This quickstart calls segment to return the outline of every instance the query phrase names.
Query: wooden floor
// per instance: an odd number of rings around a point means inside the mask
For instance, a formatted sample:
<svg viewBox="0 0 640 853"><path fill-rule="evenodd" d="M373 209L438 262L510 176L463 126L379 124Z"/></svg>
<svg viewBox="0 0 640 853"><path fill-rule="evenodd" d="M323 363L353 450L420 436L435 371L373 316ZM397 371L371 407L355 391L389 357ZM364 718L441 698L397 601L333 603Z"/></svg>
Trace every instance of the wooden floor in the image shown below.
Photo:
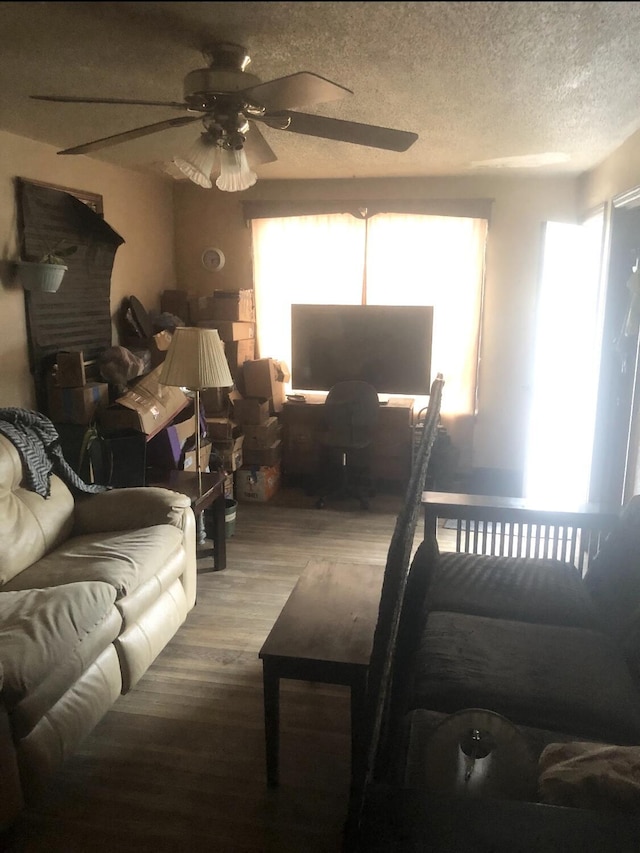
<svg viewBox="0 0 640 853"><path fill-rule="evenodd" d="M268 791L265 782L262 676L259 650L307 561L317 557L384 564L401 497L378 495L368 512L349 502L317 510L301 490L283 490L271 504L238 504L234 535L227 542L227 570L217 573L199 572L197 604L184 625L129 695L122 696L58 774L46 802L27 812L7 850L55 853L200 853L333 853L339 851L342 826L346 811L349 770L349 703L346 688L290 681L282 681L280 788ZM419 522L416 543L422 537Z"/></svg>

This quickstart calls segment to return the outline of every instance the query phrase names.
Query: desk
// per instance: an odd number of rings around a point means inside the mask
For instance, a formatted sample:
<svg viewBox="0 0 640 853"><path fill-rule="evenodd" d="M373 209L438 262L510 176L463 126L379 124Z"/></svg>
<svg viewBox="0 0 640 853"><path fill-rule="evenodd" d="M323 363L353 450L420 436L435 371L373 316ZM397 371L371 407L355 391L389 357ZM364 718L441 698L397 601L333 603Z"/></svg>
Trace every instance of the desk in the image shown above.
<svg viewBox="0 0 640 853"><path fill-rule="evenodd" d="M414 399L392 396L386 404L381 406L372 444L372 475L375 480L399 484L404 488L410 477L412 460ZM324 429L324 396L309 393L304 402L286 401L279 415L283 431L283 473L288 477L308 477L317 475L320 463L321 435Z"/></svg>
<svg viewBox="0 0 640 853"><path fill-rule="evenodd" d="M263 663L263 672L267 781L269 787L278 785L279 739L279 678L287 678L350 686L351 694L351 734L352 768L360 761L365 745L362 740L367 678L385 567L365 564L349 564L315 560L308 563L258 654Z"/></svg>
<svg viewBox="0 0 640 853"><path fill-rule="evenodd" d="M205 472L201 474L202 489L199 491L198 473L180 470L170 470L163 479L151 483L148 485L169 489L185 495L190 499L192 508L195 514L198 533L198 545L204 544L205 534L202 514L207 508L212 507L213 527L213 563L212 572L226 569L225 499L224 489L225 477L225 472Z"/></svg>

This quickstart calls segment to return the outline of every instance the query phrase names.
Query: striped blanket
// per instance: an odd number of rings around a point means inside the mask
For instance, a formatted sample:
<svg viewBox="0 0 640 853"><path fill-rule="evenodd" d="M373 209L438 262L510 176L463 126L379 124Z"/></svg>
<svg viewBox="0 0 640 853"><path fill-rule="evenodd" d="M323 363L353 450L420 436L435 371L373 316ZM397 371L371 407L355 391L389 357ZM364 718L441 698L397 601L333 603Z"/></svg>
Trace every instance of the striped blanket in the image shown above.
<svg viewBox="0 0 640 853"><path fill-rule="evenodd" d="M39 412L18 408L0 408L0 433L13 443L21 458L23 470L23 486L45 498L49 497L51 488L51 474L56 473L73 492L94 493L105 491L106 486L86 484L69 465L65 459L61 448L58 434L52 422Z"/></svg>

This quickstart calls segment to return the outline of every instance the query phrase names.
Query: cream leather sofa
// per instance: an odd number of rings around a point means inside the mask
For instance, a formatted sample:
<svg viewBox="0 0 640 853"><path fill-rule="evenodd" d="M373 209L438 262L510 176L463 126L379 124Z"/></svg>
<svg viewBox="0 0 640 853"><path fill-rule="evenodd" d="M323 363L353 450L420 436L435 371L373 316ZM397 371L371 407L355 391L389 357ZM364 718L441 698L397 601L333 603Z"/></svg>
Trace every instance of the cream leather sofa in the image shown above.
<svg viewBox="0 0 640 853"><path fill-rule="evenodd" d="M0 434L0 831L10 825L25 804L36 800L62 762L68 757L118 698L131 689L182 624L196 601L196 540L194 516L187 497L165 489L131 488L75 497L60 477L51 474L51 493L46 499L22 486L22 461L13 443Z"/></svg>

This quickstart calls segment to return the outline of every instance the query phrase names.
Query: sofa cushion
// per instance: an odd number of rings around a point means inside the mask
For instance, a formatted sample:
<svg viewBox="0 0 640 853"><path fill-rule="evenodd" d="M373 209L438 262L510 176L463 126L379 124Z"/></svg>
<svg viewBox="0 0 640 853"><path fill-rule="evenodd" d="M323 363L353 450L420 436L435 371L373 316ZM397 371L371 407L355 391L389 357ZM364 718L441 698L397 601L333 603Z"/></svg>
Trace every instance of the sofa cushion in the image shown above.
<svg viewBox="0 0 640 853"><path fill-rule="evenodd" d="M0 661L3 672L2 700L10 711L37 691L43 683L56 681L56 672L62 670L67 673L55 690L57 695L49 697L51 705L117 636L120 629L121 620L114 606L116 592L108 583L67 583L51 589L35 589L0 593Z"/></svg>
<svg viewBox="0 0 640 853"><path fill-rule="evenodd" d="M38 587L49 587L77 581L102 581L108 583L115 589L118 599L127 596L155 575L159 567L165 565L182 546L182 530L171 525L158 525L135 530L87 534L70 538L58 548L22 572L6 585L4 589L22 589Z"/></svg>
<svg viewBox="0 0 640 853"><path fill-rule="evenodd" d="M515 723L564 732L581 737L624 743L640 743L640 693L612 639L603 633L583 628L563 627L436 611L427 617L415 663L411 707L437 710L449 713L469 707L485 708L502 714Z"/></svg>
<svg viewBox="0 0 640 853"><path fill-rule="evenodd" d="M578 627L598 627L598 615L577 570L570 564L551 559L521 558L442 552L426 598L426 610L453 611L492 617Z"/></svg>

